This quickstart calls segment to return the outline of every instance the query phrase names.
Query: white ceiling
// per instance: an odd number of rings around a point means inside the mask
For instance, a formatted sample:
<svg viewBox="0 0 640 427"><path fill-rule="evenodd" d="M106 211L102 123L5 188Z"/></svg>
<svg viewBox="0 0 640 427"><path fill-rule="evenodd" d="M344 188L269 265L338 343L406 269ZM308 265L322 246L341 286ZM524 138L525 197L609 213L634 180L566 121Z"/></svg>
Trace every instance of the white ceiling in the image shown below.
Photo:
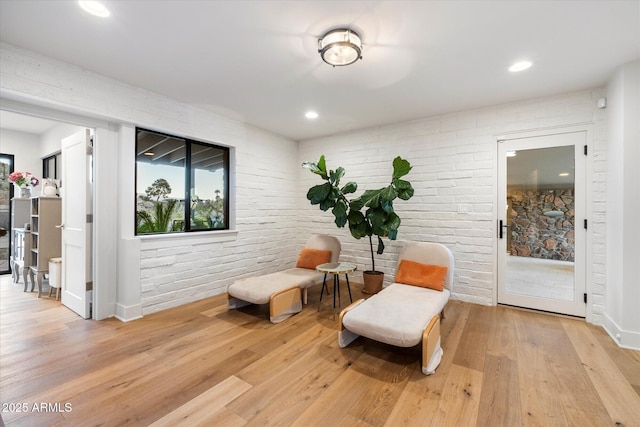
<svg viewBox="0 0 640 427"><path fill-rule="evenodd" d="M298 140L462 110L602 86L619 65L640 58L640 1L307 1L104 1L112 15L104 20L84 13L74 1L0 0L0 40L125 82ZM327 30L346 25L359 32L364 42L363 60L347 67L329 67L317 54L317 39ZM508 65L525 58L534 62L532 69L516 74L507 72ZM316 110L321 116L313 122L303 117L308 108Z"/></svg>
<svg viewBox="0 0 640 427"><path fill-rule="evenodd" d="M58 124L58 122L36 117L19 114L4 110L0 110L0 128L26 133L41 135Z"/></svg>

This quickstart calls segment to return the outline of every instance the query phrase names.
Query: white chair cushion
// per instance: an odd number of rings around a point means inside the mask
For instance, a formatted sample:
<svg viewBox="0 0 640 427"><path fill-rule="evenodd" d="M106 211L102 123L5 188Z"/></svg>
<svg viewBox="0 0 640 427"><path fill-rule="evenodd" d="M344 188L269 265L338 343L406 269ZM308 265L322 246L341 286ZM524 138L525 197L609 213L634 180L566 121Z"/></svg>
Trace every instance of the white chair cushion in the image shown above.
<svg viewBox="0 0 640 427"><path fill-rule="evenodd" d="M343 324L345 328L354 333L374 340L401 347L411 347L421 343L424 330L431 319L442 311L450 296L449 290L445 288L442 292L431 289L396 283L394 283L352 309L343 316Z"/></svg>
<svg viewBox="0 0 640 427"><path fill-rule="evenodd" d="M324 275L314 270L301 268L293 268L257 277L251 277L239 280L230 285L227 291L229 295L235 298L255 304L264 304L269 303L271 295L282 290L293 286L297 286L304 289L322 282Z"/></svg>

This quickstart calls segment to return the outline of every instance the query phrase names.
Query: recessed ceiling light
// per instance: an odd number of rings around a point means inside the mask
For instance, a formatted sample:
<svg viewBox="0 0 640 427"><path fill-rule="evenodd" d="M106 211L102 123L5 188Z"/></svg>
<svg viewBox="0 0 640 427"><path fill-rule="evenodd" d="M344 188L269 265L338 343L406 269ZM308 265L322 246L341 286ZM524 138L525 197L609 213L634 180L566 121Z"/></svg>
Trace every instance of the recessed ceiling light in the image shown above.
<svg viewBox="0 0 640 427"><path fill-rule="evenodd" d="M512 72L517 72L525 70L531 67L532 63L528 61L523 61L515 63L509 67L509 71Z"/></svg>
<svg viewBox="0 0 640 427"><path fill-rule="evenodd" d="M87 0L83 2L82 0L78 2L81 8L85 11L95 16L102 17L106 17L110 16L110 12L104 5L97 1Z"/></svg>
<svg viewBox="0 0 640 427"><path fill-rule="evenodd" d="M315 119L319 117L318 113L314 111L309 111L305 113L305 117L309 119Z"/></svg>
<svg viewBox="0 0 640 427"><path fill-rule="evenodd" d="M569 176L569 173L565 172L561 173L559 173L559 176L564 177Z"/></svg>

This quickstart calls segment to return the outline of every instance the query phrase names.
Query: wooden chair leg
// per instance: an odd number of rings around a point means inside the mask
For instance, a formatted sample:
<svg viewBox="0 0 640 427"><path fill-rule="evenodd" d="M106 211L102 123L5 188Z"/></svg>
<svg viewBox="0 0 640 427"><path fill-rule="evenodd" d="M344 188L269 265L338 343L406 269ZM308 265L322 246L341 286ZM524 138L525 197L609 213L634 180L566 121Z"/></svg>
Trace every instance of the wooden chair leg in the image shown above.
<svg viewBox="0 0 640 427"><path fill-rule="evenodd" d="M270 319L272 323L278 323L292 315L301 311L302 309L302 291L300 287L295 286L290 288L280 291L271 295L269 304L270 310Z"/></svg>
<svg viewBox="0 0 640 427"><path fill-rule="evenodd" d="M423 334L422 343L422 353L421 366L422 372L426 375L432 374L439 363L439 359L435 365L435 366L428 367L435 352L441 352L440 347L440 315L435 315L431 320Z"/></svg>

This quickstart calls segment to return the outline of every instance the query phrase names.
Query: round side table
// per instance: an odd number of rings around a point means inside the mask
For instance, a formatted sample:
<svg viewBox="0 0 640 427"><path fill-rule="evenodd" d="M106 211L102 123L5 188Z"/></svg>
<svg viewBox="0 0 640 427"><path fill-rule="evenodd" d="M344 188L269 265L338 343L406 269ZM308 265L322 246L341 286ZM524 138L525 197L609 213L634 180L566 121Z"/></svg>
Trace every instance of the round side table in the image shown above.
<svg viewBox="0 0 640 427"><path fill-rule="evenodd" d="M349 293L350 301L353 302L349 284L348 273L354 272L357 268L356 264L345 262L340 262L336 263L329 263L321 264L316 267L317 271L324 273L323 283L318 310L320 309L320 303L321 303L325 286L327 274L333 274L334 287L333 300L333 307L335 310L336 304L336 292L338 295L338 301L340 305L340 301L339 275L344 274L346 279L347 287Z"/></svg>

